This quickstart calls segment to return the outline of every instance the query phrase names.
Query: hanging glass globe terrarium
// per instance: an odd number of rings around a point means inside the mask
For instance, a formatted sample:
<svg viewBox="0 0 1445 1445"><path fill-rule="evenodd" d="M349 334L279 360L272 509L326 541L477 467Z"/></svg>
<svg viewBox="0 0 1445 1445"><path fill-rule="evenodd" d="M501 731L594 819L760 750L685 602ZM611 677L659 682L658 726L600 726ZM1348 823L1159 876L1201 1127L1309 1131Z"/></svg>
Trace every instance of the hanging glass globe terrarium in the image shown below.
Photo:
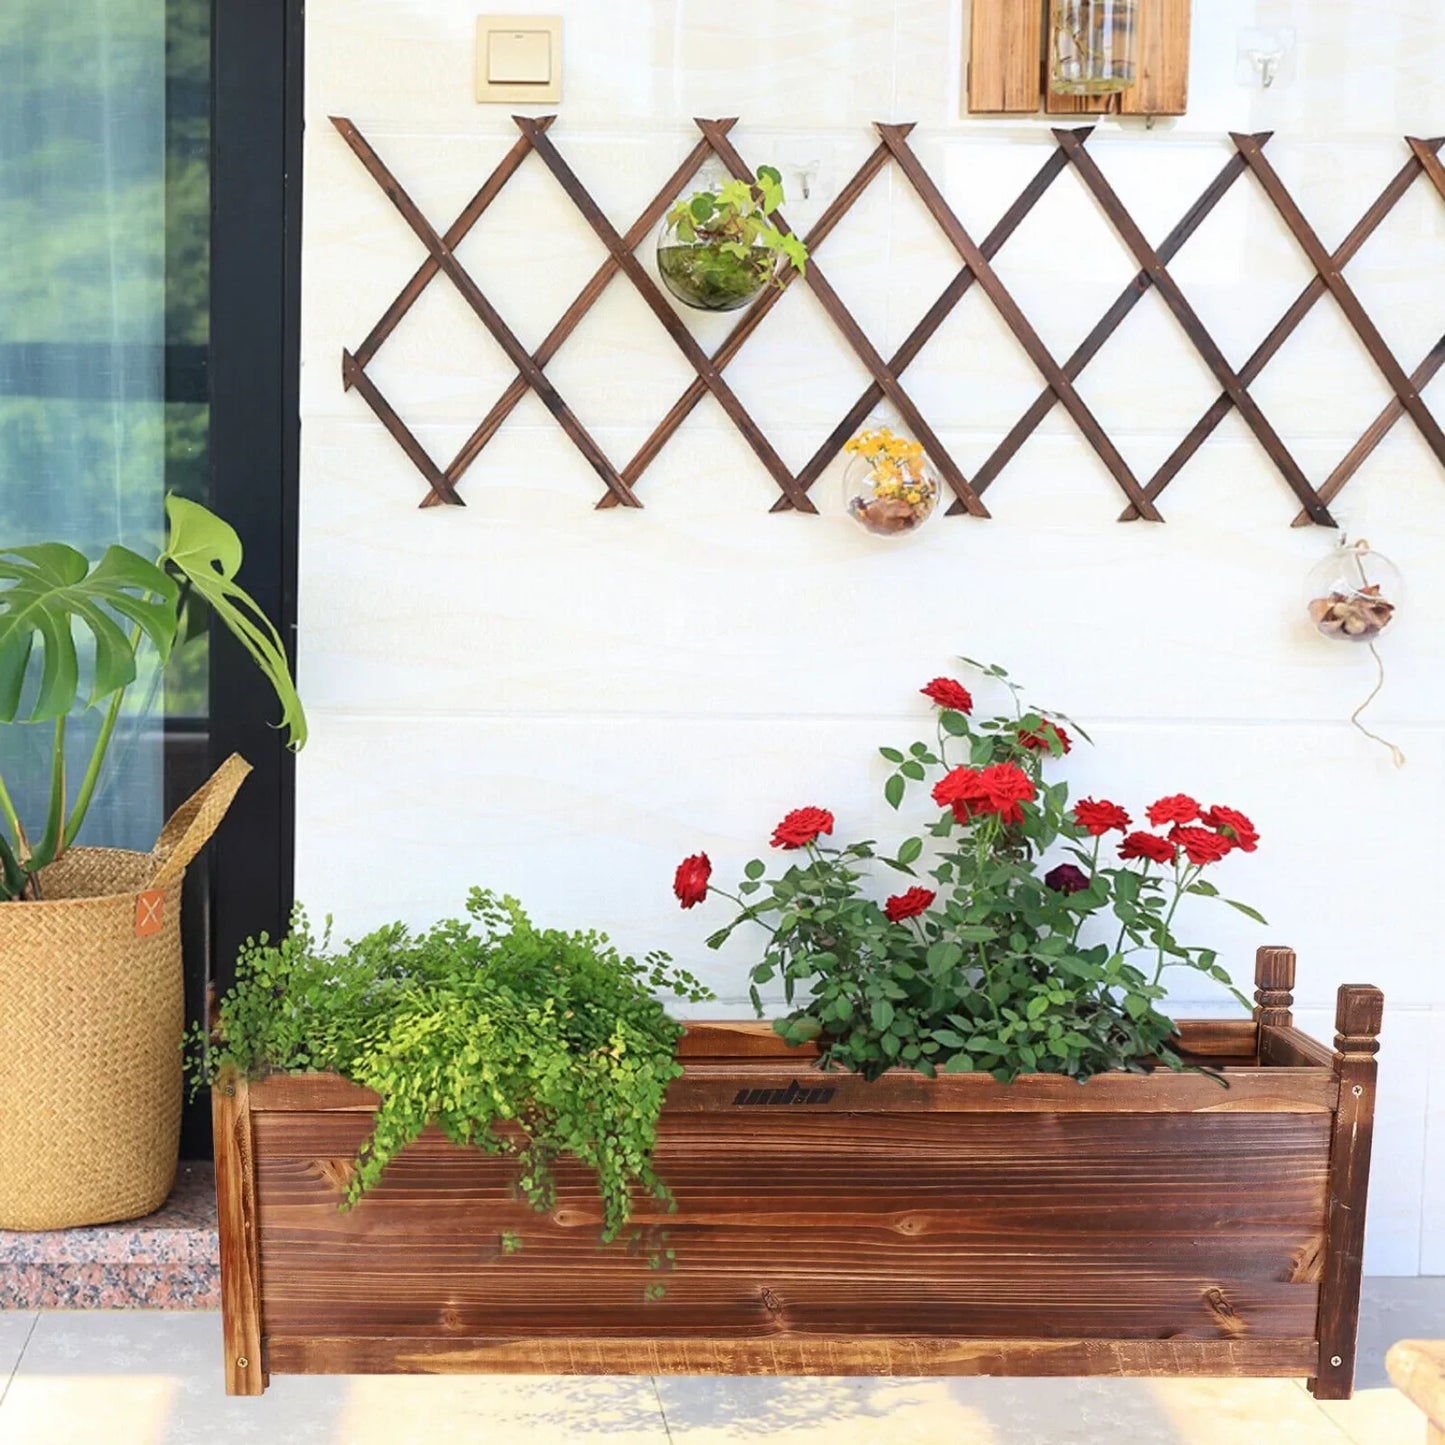
<svg viewBox="0 0 1445 1445"><path fill-rule="evenodd" d="M898 536L915 532L934 513L940 494L939 479L920 442L897 434L884 425L864 430L844 445L850 459L843 478L845 505L849 515L868 532L881 536Z"/></svg>
<svg viewBox="0 0 1445 1445"><path fill-rule="evenodd" d="M1135 85L1138 72L1138 0L1051 0L1048 66L1048 87L1054 93L1093 96L1121 93Z"/></svg>
<svg viewBox="0 0 1445 1445"><path fill-rule="evenodd" d="M776 277L780 260L784 256L801 272L808 252L799 238L779 231L770 218L784 199L779 172L770 166L759 167L755 184L721 175L706 181L702 188L676 202L668 212L658 238L656 255L659 274L670 293L687 306L706 311L730 312L747 304Z"/></svg>
<svg viewBox="0 0 1445 1445"><path fill-rule="evenodd" d="M666 287L678 300L695 309L719 312L731 311L745 306L774 278L777 254L761 246L741 247L706 228L681 222L669 222L658 237L657 266Z"/></svg>
<svg viewBox="0 0 1445 1445"><path fill-rule="evenodd" d="M1344 542L1310 571L1306 587L1308 612L1321 634L1344 641L1371 643L1394 622L1403 596L1403 583L1399 571L1389 559L1371 549L1367 541Z"/></svg>

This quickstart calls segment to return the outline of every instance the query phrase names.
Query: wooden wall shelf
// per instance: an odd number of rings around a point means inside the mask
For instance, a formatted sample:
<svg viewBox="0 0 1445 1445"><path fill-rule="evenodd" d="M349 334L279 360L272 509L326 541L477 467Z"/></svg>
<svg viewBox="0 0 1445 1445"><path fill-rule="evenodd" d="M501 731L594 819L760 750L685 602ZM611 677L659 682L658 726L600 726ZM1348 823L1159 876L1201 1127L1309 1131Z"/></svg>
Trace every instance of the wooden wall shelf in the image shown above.
<svg viewBox="0 0 1445 1445"><path fill-rule="evenodd" d="M968 111L973 114L1118 114L1138 116L1174 116L1187 110L1190 51L1191 0L1138 0L1138 81L1130 90L1118 95L1091 97L1053 94L1047 87L1048 0L972 0L967 83Z"/></svg>

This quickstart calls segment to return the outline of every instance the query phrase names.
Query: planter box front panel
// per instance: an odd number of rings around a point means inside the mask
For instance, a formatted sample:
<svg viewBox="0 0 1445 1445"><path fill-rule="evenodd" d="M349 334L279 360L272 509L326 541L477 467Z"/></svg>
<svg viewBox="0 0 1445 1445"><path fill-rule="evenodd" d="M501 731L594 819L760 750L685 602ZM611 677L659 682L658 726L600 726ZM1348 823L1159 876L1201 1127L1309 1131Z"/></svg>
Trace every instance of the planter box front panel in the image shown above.
<svg viewBox="0 0 1445 1445"><path fill-rule="evenodd" d="M645 1207L637 1223L665 1231L677 1267L654 1273L643 1250L598 1246L600 1210L591 1176L563 1164L557 1206L543 1216L513 1195L511 1163L451 1145L432 1130L390 1165L380 1186L350 1213L336 1209L357 1149L372 1127L367 1094L329 1081L279 1081L252 1089L262 1313L272 1359L299 1358L324 1336L363 1339L452 1341L462 1350L523 1339L706 1340L772 1349L841 1337L954 1341L1137 1341L1143 1369L1159 1368L1152 1342L1236 1344L1241 1370L1256 1356L1268 1370L1314 1347L1333 1117L1317 1098L1317 1071L1241 1069L1238 1093L1196 1076L1099 1080L1082 1088L1057 1079L1030 1104L1016 1085L1006 1110L987 1108L992 1080L948 1080L946 1090L906 1076L872 1085L805 1072L788 1103L789 1076L761 1061L691 1066L665 1116L656 1162L680 1204L676 1215ZM1102 1096L1125 1085L1135 1097L1203 1084L1206 1102L1132 1113ZM1252 1109L1246 1097L1267 1073L1273 1090ZM290 1107L267 1110L267 1089L287 1093ZM935 1103L928 1113L908 1109L920 1089ZM868 1090L868 1112L853 1108L852 1085ZM515 1234L521 1251L503 1255L503 1234ZM646 1300L646 1286L661 1281L665 1298ZM826 1101L808 1092L844 1084Z"/></svg>

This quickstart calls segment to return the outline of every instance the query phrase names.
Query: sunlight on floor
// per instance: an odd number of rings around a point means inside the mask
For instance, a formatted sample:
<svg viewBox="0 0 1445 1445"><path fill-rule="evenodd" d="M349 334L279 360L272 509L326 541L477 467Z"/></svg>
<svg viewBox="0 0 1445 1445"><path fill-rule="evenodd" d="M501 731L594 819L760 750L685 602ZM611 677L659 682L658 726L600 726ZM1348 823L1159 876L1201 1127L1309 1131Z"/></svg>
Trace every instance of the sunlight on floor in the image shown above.
<svg viewBox="0 0 1445 1445"><path fill-rule="evenodd" d="M566 1445L736 1445L743 1441L830 1445L1210 1445L1412 1445L1424 1439L1424 1417L1382 1381L1383 1342L1371 1344L1354 1400L1320 1405L1297 1380L975 1379L889 1379L730 1377L276 1377L261 1399L226 1398L221 1383L219 1316L206 1312L95 1311L0 1315L0 1441L5 1445L359 1445ZM1442 1282L1371 1282L1370 1333L1406 1334L1439 1313Z"/></svg>
<svg viewBox="0 0 1445 1445"><path fill-rule="evenodd" d="M74 1374L62 1376L26 1376L13 1381L4 1396L3 1414L0 1418L0 1442L11 1445L100 1445L101 1440L119 1445L140 1445L167 1440L180 1382L175 1376L156 1375L128 1376Z"/></svg>

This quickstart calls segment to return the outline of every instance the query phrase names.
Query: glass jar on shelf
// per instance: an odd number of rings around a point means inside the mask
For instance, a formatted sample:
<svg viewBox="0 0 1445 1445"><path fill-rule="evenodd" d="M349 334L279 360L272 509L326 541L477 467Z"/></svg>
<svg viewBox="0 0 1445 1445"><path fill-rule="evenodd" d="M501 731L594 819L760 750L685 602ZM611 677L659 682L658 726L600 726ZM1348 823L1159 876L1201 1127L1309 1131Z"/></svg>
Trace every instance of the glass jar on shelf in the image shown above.
<svg viewBox="0 0 1445 1445"><path fill-rule="evenodd" d="M1138 74L1138 0L1050 0L1049 16L1048 85L1053 93L1089 96L1109 95L1124 92L1135 84Z"/></svg>

